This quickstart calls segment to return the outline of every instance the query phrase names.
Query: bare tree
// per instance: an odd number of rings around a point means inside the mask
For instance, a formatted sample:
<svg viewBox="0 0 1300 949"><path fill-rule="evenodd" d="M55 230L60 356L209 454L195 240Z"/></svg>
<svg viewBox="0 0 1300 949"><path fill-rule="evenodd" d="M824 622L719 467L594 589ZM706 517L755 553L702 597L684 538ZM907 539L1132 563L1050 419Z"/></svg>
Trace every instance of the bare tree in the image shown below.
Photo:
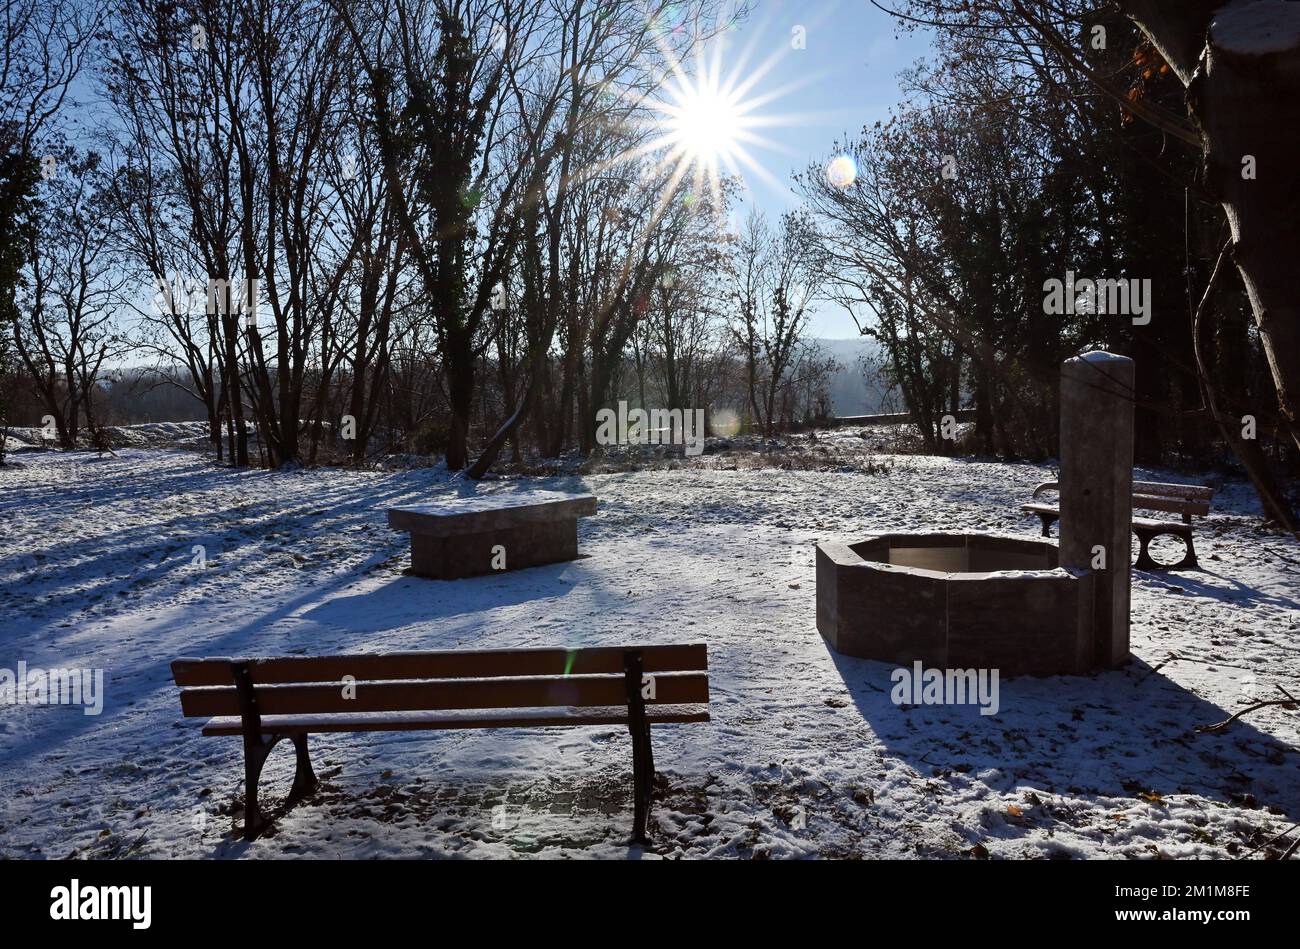
<svg viewBox="0 0 1300 949"><path fill-rule="evenodd" d="M217 443L224 423L230 462L238 467L249 464L249 434L239 349L242 315L235 304L247 267L242 227L252 213L243 207L249 193L240 176L255 177L260 169L238 166L235 128L241 109L227 110L227 90L244 90L252 81L252 61L239 46L242 34L231 4L205 0L164 7L142 0L114 0L108 13L112 43L105 44L102 84L119 122L126 175L120 200L127 210L122 237L136 261L158 285L179 285L172 298L197 296L200 305L156 309L156 325L175 345L161 352L177 356L190 368L192 387L208 408L210 436Z"/></svg>
<svg viewBox="0 0 1300 949"><path fill-rule="evenodd" d="M36 391L55 423L61 447L74 449L82 423L95 430L94 399L102 367L121 341L113 329L114 309L126 281L111 251L111 205L107 198L99 154L77 155L70 147L58 155L57 172L47 181L41 198L45 207L39 226L32 230L28 252L30 284L19 292L20 315L14 336L17 352Z"/></svg>
<svg viewBox="0 0 1300 949"><path fill-rule="evenodd" d="M732 324L732 335L740 349L745 368L750 407L756 424L770 438L776 428L779 397L794 381L789 373L806 332L810 303L822 282L809 220L800 212L786 213L774 230L761 213L754 210L748 217L732 257L733 296L739 310Z"/></svg>
<svg viewBox="0 0 1300 949"><path fill-rule="evenodd" d="M4 459L14 365L12 342L18 318L16 295L28 257L36 188L41 172L39 162L57 145L59 120L74 79L81 73L86 51L100 15L95 5L67 0L0 0L0 464Z"/></svg>

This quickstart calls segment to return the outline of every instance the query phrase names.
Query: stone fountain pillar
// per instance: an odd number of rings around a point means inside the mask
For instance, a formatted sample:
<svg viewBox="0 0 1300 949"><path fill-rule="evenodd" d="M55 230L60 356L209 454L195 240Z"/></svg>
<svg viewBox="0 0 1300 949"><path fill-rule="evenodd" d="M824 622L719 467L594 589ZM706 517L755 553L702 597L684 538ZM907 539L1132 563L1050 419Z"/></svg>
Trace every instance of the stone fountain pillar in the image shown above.
<svg viewBox="0 0 1300 949"><path fill-rule="evenodd" d="M1094 571L1094 665L1113 669L1127 661L1129 654L1132 465L1134 436L1134 363L1130 358L1096 350L1062 363L1061 384L1059 505L1060 509L1060 566Z"/></svg>

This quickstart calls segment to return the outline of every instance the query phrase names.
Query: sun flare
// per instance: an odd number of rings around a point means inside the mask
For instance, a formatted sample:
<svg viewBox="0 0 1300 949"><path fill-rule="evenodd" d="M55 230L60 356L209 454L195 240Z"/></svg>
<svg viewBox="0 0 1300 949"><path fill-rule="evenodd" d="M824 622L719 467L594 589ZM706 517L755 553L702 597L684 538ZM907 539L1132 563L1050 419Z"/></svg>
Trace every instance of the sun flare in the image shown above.
<svg viewBox="0 0 1300 949"><path fill-rule="evenodd" d="M712 171L717 169L720 162L728 165L733 163L739 143L739 136L743 129L743 117L741 109L735 98L709 86L703 84L678 91L677 101L665 105L664 125L672 145L680 149L686 158L704 165Z"/></svg>
<svg viewBox="0 0 1300 949"><path fill-rule="evenodd" d="M648 153L659 154L660 166L670 168L672 186L685 179L689 184L690 201L698 197L712 198L708 205L721 212L718 201L725 179L742 179L746 171L776 190L783 190L779 182L757 162L750 149L781 150L781 146L760 134L757 130L783 123L782 117L763 114L763 107L787 90L781 88L757 95L753 89L780 57L773 56L755 68L746 68L750 50L743 52L728 71L723 68L724 42L720 38L696 48L694 55L686 62L663 49L669 69L656 93L641 101L648 115L649 140L627 153L629 158Z"/></svg>
<svg viewBox="0 0 1300 949"><path fill-rule="evenodd" d="M726 36L718 34L686 51L672 49L662 34L655 34L661 58L649 70L654 80L651 92L627 91L638 117L633 126L640 135L620 154L587 170L593 175L613 166L650 157L645 180L666 172L660 197L645 225L646 234L673 201L717 214L720 224L728 213L730 185L748 194L757 181L781 195L789 189L758 161L757 152L774 152L797 158L795 149L762 133L767 130L799 124L807 115L771 114L768 105L808 81L807 77L760 91L757 87L786 54L784 45L759 63L753 63L754 41L728 58Z"/></svg>

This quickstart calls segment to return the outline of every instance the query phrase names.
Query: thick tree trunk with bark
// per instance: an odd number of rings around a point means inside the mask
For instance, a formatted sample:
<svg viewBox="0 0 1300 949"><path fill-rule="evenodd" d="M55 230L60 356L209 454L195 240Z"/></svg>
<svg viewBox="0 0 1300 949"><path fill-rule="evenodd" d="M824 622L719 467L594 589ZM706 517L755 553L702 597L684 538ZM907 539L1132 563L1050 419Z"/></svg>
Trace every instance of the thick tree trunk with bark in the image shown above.
<svg viewBox="0 0 1300 949"><path fill-rule="evenodd" d="M1294 441L1300 446L1300 322L1294 278L1295 248L1300 245L1300 178L1294 167L1300 152L1300 4L1283 0L1187 0L1178 4L1155 0L1120 0L1119 5L1160 51L1187 88L1187 106L1200 134L1206 185L1222 203L1231 229L1233 260L1242 276L1277 390L1280 411Z"/></svg>
<svg viewBox="0 0 1300 949"><path fill-rule="evenodd" d="M446 452L446 465L451 470L463 470L468 463L468 436L474 396L474 357L472 343L468 333L448 334L445 371L447 375L451 417L449 440Z"/></svg>

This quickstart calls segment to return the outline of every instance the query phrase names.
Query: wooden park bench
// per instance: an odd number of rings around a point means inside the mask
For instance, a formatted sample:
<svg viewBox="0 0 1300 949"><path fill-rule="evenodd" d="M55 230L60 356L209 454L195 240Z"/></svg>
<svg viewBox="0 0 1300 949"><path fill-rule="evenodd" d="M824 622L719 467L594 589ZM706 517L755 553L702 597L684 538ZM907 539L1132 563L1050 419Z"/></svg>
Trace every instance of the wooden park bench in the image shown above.
<svg viewBox="0 0 1300 949"><path fill-rule="evenodd" d="M1214 489L1202 486L1154 482L1134 481L1131 507L1135 510L1160 511L1181 514L1182 521L1157 520L1133 517L1132 528L1139 541L1140 551L1134 567L1144 570L1174 570L1198 567L1191 525L1191 517L1208 515ZM1172 565L1160 564L1149 555L1149 544L1158 536L1176 536L1184 542L1185 552L1181 561ZM1042 524L1042 536L1050 538L1050 527L1060 516L1059 505L1028 503L1020 506L1023 513L1038 515ZM1034 499L1046 491L1059 490L1059 482L1044 482L1033 490Z"/></svg>
<svg viewBox="0 0 1300 949"><path fill-rule="evenodd" d="M243 737L245 766L244 837L253 840L268 826L259 809L258 780L267 756L280 739L291 739L296 749L296 770L286 809L312 793L318 784L308 755L307 736L311 733L627 725L632 737L635 841L644 843L654 772L649 726L708 721L707 649L703 643L614 647L430 651L366 655L256 658L180 658L171 663L184 717L208 717L202 735Z"/></svg>
<svg viewBox="0 0 1300 949"><path fill-rule="evenodd" d="M412 574L438 579L455 579L570 560L578 556L577 519L596 513L597 498L591 494L576 495L550 491L532 491L515 493L454 496L436 502L388 509L388 526L411 533Z"/></svg>

